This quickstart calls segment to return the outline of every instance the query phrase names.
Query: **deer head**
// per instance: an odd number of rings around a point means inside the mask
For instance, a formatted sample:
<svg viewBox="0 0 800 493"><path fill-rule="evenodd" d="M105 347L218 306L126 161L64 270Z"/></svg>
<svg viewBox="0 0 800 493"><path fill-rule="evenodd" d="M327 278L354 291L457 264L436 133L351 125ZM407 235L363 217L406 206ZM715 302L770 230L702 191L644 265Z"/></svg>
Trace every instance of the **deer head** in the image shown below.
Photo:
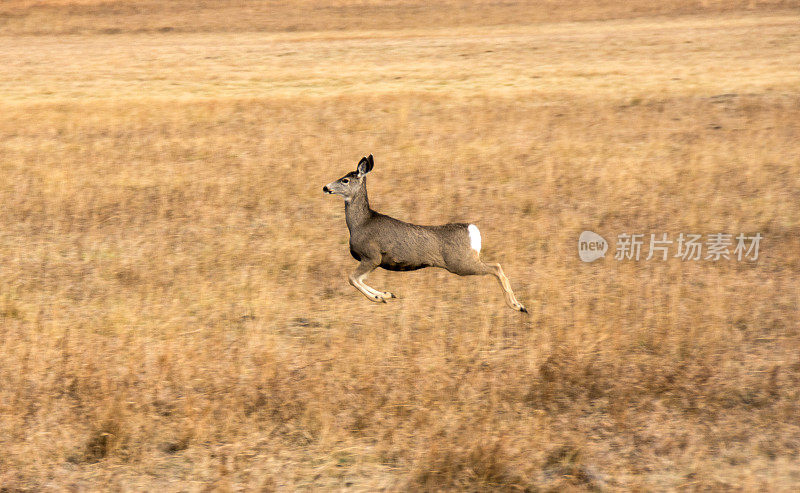
<svg viewBox="0 0 800 493"><path fill-rule="evenodd" d="M358 164L356 170L349 173L337 180L328 184L323 187L323 192L330 194L342 195L346 202L350 202L352 199L366 188L366 183L365 176L374 166L373 156L369 154L369 157L363 157Z"/></svg>

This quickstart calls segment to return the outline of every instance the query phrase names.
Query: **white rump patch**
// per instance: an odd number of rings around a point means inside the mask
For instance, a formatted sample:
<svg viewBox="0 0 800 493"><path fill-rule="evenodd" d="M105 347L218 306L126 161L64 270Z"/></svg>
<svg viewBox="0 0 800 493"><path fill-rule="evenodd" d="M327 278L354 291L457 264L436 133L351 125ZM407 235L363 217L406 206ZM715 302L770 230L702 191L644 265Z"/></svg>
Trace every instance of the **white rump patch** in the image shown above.
<svg viewBox="0 0 800 493"><path fill-rule="evenodd" d="M469 224L467 229L469 234L470 241L470 245L472 249L479 253L481 249L481 235L479 229L473 224Z"/></svg>

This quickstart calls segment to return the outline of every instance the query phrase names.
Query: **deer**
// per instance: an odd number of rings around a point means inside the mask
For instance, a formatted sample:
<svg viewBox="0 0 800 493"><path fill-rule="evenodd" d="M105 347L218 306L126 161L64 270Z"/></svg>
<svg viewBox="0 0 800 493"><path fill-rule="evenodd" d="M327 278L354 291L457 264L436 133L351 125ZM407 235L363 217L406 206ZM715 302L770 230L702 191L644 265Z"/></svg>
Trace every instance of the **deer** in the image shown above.
<svg viewBox="0 0 800 493"><path fill-rule="evenodd" d="M453 223L431 226L408 223L377 212L370 208L367 192L366 175L375 167L372 154L360 160L355 171L350 172L339 179L323 186L323 193L343 196L345 204L345 220L350 234L349 245L351 255L360 263L349 276L349 283L371 301L382 304L395 297L394 293L374 289L366 284L366 277L378 267L391 271L411 271L429 267L438 267L460 276L491 275L497 279L503 290L505 301L509 307L520 312L528 313L527 309L517 300L512 290L510 282L499 263L484 263L480 257L482 242L481 234L476 225L469 223Z"/></svg>

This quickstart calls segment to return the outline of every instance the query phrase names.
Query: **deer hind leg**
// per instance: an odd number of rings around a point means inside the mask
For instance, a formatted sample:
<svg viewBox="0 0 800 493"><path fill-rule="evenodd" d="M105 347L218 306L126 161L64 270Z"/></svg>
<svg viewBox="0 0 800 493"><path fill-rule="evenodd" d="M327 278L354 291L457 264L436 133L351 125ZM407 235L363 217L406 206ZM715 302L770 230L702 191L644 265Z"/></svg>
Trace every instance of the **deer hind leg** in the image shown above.
<svg viewBox="0 0 800 493"><path fill-rule="evenodd" d="M364 282L368 274L378 267L374 263L367 261L362 261L355 270L349 277L350 284L360 291L363 294L371 301L376 302L381 302L385 303L387 299L396 297L395 295L389 292L381 292L369 286Z"/></svg>
<svg viewBox="0 0 800 493"><path fill-rule="evenodd" d="M492 275L496 277L500 284L503 290L506 303L513 309L524 313L528 313L526 308L517 300L514 294L509 281L499 264L486 264L481 261L477 252L473 250L468 255L454 256L447 260L444 267L451 272L461 276L482 275Z"/></svg>
<svg viewBox="0 0 800 493"><path fill-rule="evenodd" d="M511 287L509 279L505 275L499 263L495 263L493 264L483 264L487 270L486 273L494 275L498 280L504 292L505 301L511 308L525 313L529 312L527 310L516 298Z"/></svg>

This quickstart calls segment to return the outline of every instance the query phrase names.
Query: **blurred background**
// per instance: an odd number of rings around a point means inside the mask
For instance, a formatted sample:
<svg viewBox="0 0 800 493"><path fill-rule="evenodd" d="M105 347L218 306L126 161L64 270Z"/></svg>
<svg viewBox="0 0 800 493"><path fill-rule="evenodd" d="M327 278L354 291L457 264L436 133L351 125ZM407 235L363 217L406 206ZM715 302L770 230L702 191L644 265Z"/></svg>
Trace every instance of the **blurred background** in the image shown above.
<svg viewBox="0 0 800 493"><path fill-rule="evenodd" d="M800 316L800 71L800 4L796 1L371 1L5 0L0 9L0 490L11 491L163 490L167 491L322 490L794 490L800 483ZM405 273L375 271L369 285L398 294L389 304L372 304L346 282L353 268L341 198L322 195L321 186L353 170L360 157L376 157L368 188L373 209L415 223L473 222L482 229L484 259L501 262L529 316L508 309L494 278L462 278L434 269ZM762 234L758 260L644 261L614 260L614 242L618 234ZM577 256L578 235L593 230L612 243L606 258L584 264Z"/></svg>

